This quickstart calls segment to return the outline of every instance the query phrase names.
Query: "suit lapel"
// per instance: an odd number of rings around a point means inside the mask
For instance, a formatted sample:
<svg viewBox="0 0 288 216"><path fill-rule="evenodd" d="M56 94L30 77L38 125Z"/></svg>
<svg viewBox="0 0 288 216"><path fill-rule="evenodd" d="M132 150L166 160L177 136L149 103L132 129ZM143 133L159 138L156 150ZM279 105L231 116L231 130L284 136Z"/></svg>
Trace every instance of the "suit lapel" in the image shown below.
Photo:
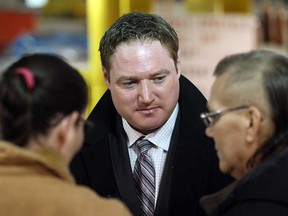
<svg viewBox="0 0 288 216"><path fill-rule="evenodd" d="M111 152L112 164L116 182L119 192L121 200L129 207L134 215L140 215L140 207L139 209L140 204L137 196L132 173L129 156L128 152L127 141L127 137L122 135L125 134L120 118L117 118L117 134L118 140L113 134L109 134L109 143ZM123 131L120 133L121 129Z"/></svg>
<svg viewBox="0 0 288 216"><path fill-rule="evenodd" d="M165 166L163 172L159 190L157 202L155 211L155 215L169 215L170 192L171 184L173 173L173 168L174 164L175 156L179 134L179 132L180 112L179 111L176 121L175 125L171 139L169 148L166 159Z"/></svg>

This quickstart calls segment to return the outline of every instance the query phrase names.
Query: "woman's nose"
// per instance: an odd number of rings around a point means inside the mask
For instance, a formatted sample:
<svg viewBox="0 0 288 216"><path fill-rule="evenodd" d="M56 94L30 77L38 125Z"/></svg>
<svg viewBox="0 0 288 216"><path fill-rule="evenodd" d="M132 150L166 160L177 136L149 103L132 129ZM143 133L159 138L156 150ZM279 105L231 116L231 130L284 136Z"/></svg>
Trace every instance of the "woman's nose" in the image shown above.
<svg viewBox="0 0 288 216"><path fill-rule="evenodd" d="M213 138L213 135L211 125L210 127L208 127L205 129L205 133L208 137Z"/></svg>

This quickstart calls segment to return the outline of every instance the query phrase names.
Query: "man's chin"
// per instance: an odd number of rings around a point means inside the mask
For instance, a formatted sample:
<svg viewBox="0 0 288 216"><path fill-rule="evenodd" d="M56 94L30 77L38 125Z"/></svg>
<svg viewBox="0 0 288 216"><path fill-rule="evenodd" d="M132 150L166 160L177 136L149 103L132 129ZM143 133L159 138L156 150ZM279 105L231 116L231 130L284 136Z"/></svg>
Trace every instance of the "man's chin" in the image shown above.
<svg viewBox="0 0 288 216"><path fill-rule="evenodd" d="M140 126L142 127L137 127L137 128L132 126L133 128L139 132L142 132L140 133L147 135L145 134L149 134L157 131L161 126L157 126L156 128L156 126L152 127L151 126L149 127L145 126L147 127Z"/></svg>

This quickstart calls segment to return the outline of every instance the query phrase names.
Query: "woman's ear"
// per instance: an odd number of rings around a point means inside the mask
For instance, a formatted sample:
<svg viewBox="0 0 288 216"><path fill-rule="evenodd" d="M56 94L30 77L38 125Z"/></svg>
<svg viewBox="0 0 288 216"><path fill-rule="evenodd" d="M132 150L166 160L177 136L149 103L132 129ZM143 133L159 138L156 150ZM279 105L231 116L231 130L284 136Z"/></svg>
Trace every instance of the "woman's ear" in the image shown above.
<svg viewBox="0 0 288 216"><path fill-rule="evenodd" d="M261 113L259 109L253 106L249 107L248 110L247 118L248 118L246 129L246 139L247 143L252 143L256 140L257 140L261 126L262 117Z"/></svg>
<svg viewBox="0 0 288 216"><path fill-rule="evenodd" d="M71 136L75 131L74 129L80 114L78 114L80 113L75 111L69 115L68 115L62 119L59 125L58 132L58 147L60 150L65 149L65 146L71 142Z"/></svg>

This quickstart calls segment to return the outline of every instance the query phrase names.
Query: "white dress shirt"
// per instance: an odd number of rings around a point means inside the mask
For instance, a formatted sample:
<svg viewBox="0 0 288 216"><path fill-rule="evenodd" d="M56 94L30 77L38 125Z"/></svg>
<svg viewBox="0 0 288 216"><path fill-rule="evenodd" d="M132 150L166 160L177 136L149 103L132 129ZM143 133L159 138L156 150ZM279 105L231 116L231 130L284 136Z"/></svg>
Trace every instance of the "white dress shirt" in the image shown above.
<svg viewBox="0 0 288 216"><path fill-rule="evenodd" d="M155 145L148 151L148 154L151 158L154 164L156 177L155 182L155 203L158 197L159 187L164 167L166 158L170 143L172 134L176 120L179 108L178 102L175 108L168 120L161 128L154 132L145 136L141 133L135 130L130 126L126 120L122 118L123 127L128 137L128 152L130 157L131 167L134 171L134 167L137 157L137 150L135 149L136 145L132 145L141 137L144 136L144 139L148 139L148 140Z"/></svg>

